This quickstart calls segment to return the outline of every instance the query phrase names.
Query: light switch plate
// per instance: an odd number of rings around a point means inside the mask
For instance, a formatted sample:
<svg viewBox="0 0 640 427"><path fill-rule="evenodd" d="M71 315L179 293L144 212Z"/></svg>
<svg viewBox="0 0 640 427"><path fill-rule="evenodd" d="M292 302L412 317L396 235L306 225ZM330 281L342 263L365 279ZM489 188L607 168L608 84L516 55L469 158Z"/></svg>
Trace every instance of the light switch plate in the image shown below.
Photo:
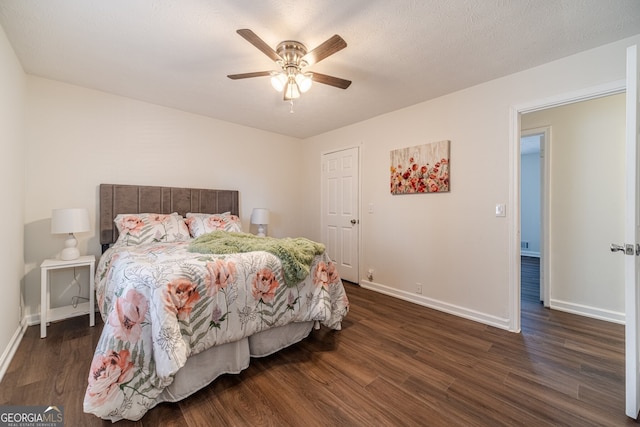
<svg viewBox="0 0 640 427"><path fill-rule="evenodd" d="M495 213L496 217L505 217L506 215L506 209L505 204L501 203L497 203L495 207Z"/></svg>

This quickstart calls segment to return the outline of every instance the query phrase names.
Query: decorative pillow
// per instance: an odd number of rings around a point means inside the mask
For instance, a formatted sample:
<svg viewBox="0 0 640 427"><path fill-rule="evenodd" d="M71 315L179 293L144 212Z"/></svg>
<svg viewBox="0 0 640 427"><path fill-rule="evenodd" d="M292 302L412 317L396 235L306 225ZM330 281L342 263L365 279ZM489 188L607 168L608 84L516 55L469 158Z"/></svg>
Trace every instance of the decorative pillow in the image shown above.
<svg viewBox="0 0 640 427"><path fill-rule="evenodd" d="M220 214L187 213L187 217L185 221L192 237L195 238L207 233L218 230L237 232L242 232L241 223L239 217L228 212Z"/></svg>
<svg viewBox="0 0 640 427"><path fill-rule="evenodd" d="M182 216L176 213L169 214L165 214L143 213L145 214L121 214L116 217L114 221L119 233L116 245L125 245L130 246L158 242L172 242L185 241L190 239L189 231Z"/></svg>

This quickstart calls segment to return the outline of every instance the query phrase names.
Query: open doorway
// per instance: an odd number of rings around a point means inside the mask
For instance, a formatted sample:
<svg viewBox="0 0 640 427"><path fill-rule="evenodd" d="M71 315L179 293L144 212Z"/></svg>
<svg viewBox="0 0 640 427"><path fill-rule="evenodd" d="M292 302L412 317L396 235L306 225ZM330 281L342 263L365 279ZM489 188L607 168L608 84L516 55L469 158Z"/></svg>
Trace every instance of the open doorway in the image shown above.
<svg viewBox="0 0 640 427"><path fill-rule="evenodd" d="M542 228L544 184L544 158L543 158L546 129L522 130L520 142L520 158L521 172L520 189L521 201L520 205L521 219L520 265L521 277L521 304L545 302L544 293L542 289L542 247L543 237Z"/></svg>
<svg viewBox="0 0 640 427"><path fill-rule="evenodd" d="M549 263L548 230L544 225L549 224L550 188L550 158L548 154L551 140L551 130L549 126L521 130L520 146L520 190L521 198L520 214L521 244L520 248L521 274L521 298L536 303L541 303L548 308L550 299L549 294Z"/></svg>
<svg viewBox="0 0 640 427"><path fill-rule="evenodd" d="M541 298L546 307L593 318L620 323L624 322L624 270L621 257L610 256L609 246L612 241L623 240L625 218L620 213L624 211L624 158L625 108L624 93L601 96L537 110L521 116L521 129L530 129L529 135L537 133L540 128L548 128L547 148L542 144L540 169L540 208L532 208L540 213L540 220ZM521 232L520 253L524 255L535 253L535 239L525 235L525 223L529 213L524 188L520 188L520 228ZM526 183L526 163L521 157L520 172L520 183ZM521 156L527 145L521 144Z"/></svg>

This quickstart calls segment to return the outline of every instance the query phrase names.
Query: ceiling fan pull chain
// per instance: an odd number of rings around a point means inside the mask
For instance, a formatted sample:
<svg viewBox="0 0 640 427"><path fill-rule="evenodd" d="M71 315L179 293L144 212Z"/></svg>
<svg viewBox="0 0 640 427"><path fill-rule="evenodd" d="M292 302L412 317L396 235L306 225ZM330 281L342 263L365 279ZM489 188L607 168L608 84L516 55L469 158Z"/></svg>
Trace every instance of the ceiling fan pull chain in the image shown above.
<svg viewBox="0 0 640 427"><path fill-rule="evenodd" d="M290 113L293 114L294 112L294 103L292 98L290 101Z"/></svg>

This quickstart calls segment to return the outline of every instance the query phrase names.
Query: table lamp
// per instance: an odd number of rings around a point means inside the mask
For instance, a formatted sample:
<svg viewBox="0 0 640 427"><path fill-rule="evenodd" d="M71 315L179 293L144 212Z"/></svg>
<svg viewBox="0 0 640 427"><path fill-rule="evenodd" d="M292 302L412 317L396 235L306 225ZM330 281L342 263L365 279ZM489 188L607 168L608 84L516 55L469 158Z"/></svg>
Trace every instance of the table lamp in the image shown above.
<svg viewBox="0 0 640 427"><path fill-rule="evenodd" d="M72 260L77 259L80 255L77 245L77 241L73 233L86 232L90 230L88 210L84 208L72 208L68 209L52 209L51 234L57 234L68 233L68 237L65 241L65 247L60 254L60 259L65 260Z"/></svg>
<svg viewBox="0 0 640 427"><path fill-rule="evenodd" d="M257 224L258 228L257 236L261 237L265 237L266 233L264 232L266 231L265 227L269 222L269 210L264 208L254 208L252 212L250 220L252 224Z"/></svg>

